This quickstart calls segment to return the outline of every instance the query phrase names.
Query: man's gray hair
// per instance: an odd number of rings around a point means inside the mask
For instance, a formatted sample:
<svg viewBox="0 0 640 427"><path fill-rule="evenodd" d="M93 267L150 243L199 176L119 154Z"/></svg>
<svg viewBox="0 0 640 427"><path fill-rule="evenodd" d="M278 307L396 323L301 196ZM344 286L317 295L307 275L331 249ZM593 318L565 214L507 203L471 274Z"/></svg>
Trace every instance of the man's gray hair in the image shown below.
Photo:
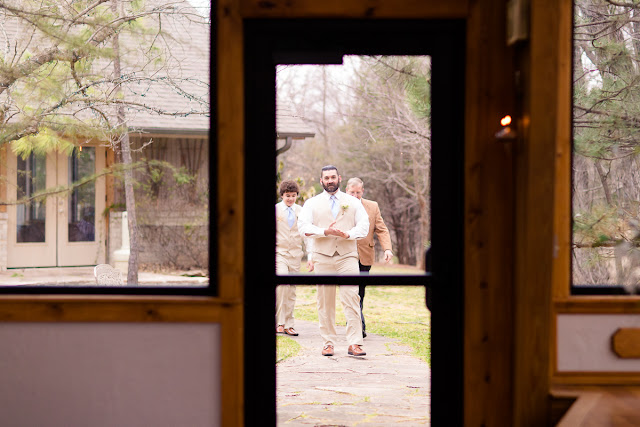
<svg viewBox="0 0 640 427"><path fill-rule="evenodd" d="M363 182L360 178L356 177L351 177L347 182L346 186L347 188L353 185L360 185L364 187L364 183Z"/></svg>

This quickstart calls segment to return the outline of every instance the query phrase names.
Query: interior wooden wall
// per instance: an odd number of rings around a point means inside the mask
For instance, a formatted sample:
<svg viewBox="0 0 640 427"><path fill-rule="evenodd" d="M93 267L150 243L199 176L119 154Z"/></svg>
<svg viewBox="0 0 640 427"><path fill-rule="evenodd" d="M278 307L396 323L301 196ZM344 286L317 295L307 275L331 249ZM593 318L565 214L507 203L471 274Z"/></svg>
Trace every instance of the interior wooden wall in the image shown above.
<svg viewBox="0 0 640 427"><path fill-rule="evenodd" d="M551 306L552 285L554 278L568 277L566 271L560 269L560 263L567 258L559 258L558 248L560 243L568 244L566 228L569 213L558 216L557 196L568 189L558 185L557 178L567 179L567 152L558 148L570 140L571 106L572 1L543 0L531 3L531 37L520 63L526 72L524 82L523 138L517 154L516 237L515 313L514 412L514 425L542 425L548 423L550 413L542 411L548 403L550 361L549 350L553 320Z"/></svg>
<svg viewBox="0 0 640 427"><path fill-rule="evenodd" d="M217 44L214 50L218 83L216 108L217 144L217 228L218 262L217 279L219 298L177 298L26 296L3 297L0 301L0 321L198 321L221 322L223 334L223 426L243 426L243 337L244 199L227 188L244 188L243 81L243 19L253 17L276 18L299 17L329 18L344 17L368 19L397 18L462 18L467 20L467 106L464 121L466 129L465 280L465 425L545 425L548 419L550 302L557 225L554 221L555 169L558 138L566 138L568 118L565 104L570 93L570 55L565 52L571 0L543 0L531 3L531 40L513 48L506 45L505 28L506 0L444 1L386 0L220 0L216 6ZM517 109L517 120L520 139L507 143L495 139L499 118ZM520 71L520 84L514 72Z"/></svg>
<svg viewBox="0 0 640 427"><path fill-rule="evenodd" d="M495 138L495 133L501 129L500 118L510 114L516 121L518 116L515 93L514 62L515 49L506 45L506 11L505 2L498 0L474 1L468 15L467 53L466 109L465 126L466 131L465 174L466 193L465 254L465 425L511 426L513 399L512 376L513 356L513 226L513 155L515 140L502 141Z"/></svg>
<svg viewBox="0 0 640 427"><path fill-rule="evenodd" d="M480 0L471 2L334 0L322 2L311 0L226 0L219 3L219 101L220 183L242 183L242 85L239 79L242 69L242 19L247 18L456 18L467 19L467 69L466 156L465 355L465 425L542 425L548 418L548 395L550 307L554 236L554 170L557 137L567 137L566 103L570 81L562 71L570 57L561 41L567 41L566 27L572 22L566 15L571 9L570 0L531 2L531 39L514 47L506 45L506 0ZM242 201L237 198L226 200L223 194L219 200L221 244L236 244L220 261L230 269L219 277L227 290L242 282L241 248L242 222L238 215L243 210ZM505 114L515 114L520 134L518 141L502 142L493 137L499 129L498 121Z"/></svg>

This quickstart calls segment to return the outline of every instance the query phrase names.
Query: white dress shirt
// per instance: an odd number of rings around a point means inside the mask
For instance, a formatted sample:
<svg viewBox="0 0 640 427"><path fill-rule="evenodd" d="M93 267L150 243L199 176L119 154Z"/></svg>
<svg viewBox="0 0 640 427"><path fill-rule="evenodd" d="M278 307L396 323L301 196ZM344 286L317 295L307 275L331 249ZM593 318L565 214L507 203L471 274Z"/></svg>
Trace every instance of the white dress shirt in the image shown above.
<svg viewBox="0 0 640 427"><path fill-rule="evenodd" d="M303 206L298 218L298 227L300 234L304 237L314 238L321 237L326 237L324 233L325 229L317 226L313 224L313 211L317 204L325 203L327 206L330 202L330 194L325 191L322 193L306 201ZM340 203L348 201L348 204L356 207L355 218L356 223L354 227L349 230L342 230L349 235L348 240L354 240L361 239L367 236L369 229L369 221L367 213L359 199L338 190L335 195Z"/></svg>

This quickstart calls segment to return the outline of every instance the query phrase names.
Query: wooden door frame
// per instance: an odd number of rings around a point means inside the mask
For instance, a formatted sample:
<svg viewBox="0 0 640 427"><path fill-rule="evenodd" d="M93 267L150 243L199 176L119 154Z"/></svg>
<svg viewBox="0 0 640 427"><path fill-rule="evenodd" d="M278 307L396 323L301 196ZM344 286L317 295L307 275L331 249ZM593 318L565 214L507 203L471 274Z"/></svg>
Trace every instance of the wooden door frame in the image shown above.
<svg viewBox="0 0 640 427"><path fill-rule="evenodd" d="M245 228L245 324L249 327L245 336L245 348L260 348L259 353L245 352L245 406L251 409L245 413L247 425L256 425L270 418L275 422L275 340L271 320L274 314L276 285L288 279L275 276L272 254L275 246L275 218L255 212L271 212L275 199L273 188L275 177L275 147L265 135L275 135L275 64L340 63L344 54L427 55L432 57L432 180L432 222L437 225L432 229L433 261L433 299L431 340L432 344L432 422L436 425L447 423L457 425L463 423L463 394L464 220L464 125L464 78L465 27L463 21L355 20L328 21L324 20L248 20L244 22L245 56L245 146L248 154L245 158L246 219ZM424 279L417 277L369 277L365 280L370 284L424 284ZM364 278L322 277L311 275L306 278L309 282L346 284L361 283ZM254 388L256 378L260 378L260 389Z"/></svg>

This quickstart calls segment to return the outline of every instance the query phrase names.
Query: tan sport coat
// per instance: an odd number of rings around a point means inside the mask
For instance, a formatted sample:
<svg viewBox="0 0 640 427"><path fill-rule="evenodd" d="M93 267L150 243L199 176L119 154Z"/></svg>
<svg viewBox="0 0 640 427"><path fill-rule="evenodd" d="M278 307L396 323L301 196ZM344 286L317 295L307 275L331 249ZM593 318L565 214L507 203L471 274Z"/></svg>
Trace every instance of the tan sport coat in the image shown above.
<svg viewBox="0 0 640 427"><path fill-rule="evenodd" d="M366 237L357 241L358 252L360 263L368 266L373 265L375 258L374 245L375 247L374 236L375 233L383 250L392 250L391 241L389 231L384 222L377 202L362 198L361 201L369 217L369 232Z"/></svg>

